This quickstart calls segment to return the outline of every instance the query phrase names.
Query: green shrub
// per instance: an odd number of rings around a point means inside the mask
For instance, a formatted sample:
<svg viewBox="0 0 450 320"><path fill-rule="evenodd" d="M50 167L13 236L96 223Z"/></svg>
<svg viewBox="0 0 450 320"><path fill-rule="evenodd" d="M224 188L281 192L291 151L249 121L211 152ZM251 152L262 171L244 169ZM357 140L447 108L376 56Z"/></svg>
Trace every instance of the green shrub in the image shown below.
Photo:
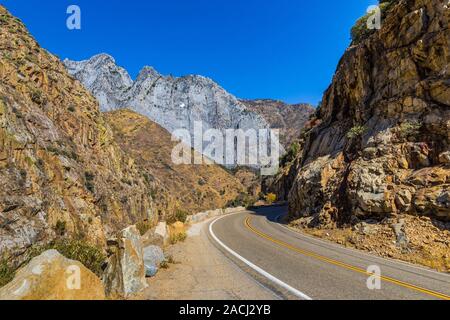
<svg viewBox="0 0 450 320"><path fill-rule="evenodd" d="M7 24L9 21L9 16L5 15L1 15L0 18L0 24Z"/></svg>
<svg viewBox="0 0 450 320"><path fill-rule="evenodd" d="M63 239L61 240L57 240L47 245L33 247L29 250L27 263L36 257L49 250L56 250L65 257L69 259L81 262L83 265L97 275L101 276L103 272L103 266L106 261L106 257L99 248L90 245L80 240L75 240Z"/></svg>
<svg viewBox="0 0 450 320"><path fill-rule="evenodd" d="M172 245L177 243L180 242L184 242L187 238L187 234L186 232L182 232L170 236L170 242Z"/></svg>
<svg viewBox="0 0 450 320"><path fill-rule="evenodd" d="M26 170L25 169L21 169L20 171L20 175L23 180L26 180L27 176L28 175Z"/></svg>
<svg viewBox="0 0 450 320"><path fill-rule="evenodd" d="M7 284L13 280L15 275L15 268L11 265L6 257L2 257L0 260L0 288Z"/></svg>
<svg viewBox="0 0 450 320"><path fill-rule="evenodd" d="M229 201L226 206L227 207L235 208L236 207L245 207L247 208L253 205L256 201L256 199L245 193L240 193L237 197L236 199L232 200Z"/></svg>
<svg viewBox="0 0 450 320"><path fill-rule="evenodd" d="M13 106L12 111L16 116L18 119L22 119L23 117L23 113L22 115L21 111L14 107Z"/></svg>
<svg viewBox="0 0 450 320"><path fill-rule="evenodd" d="M350 139L359 138L357 137L362 137L367 130L368 129L364 126L358 125L350 129L350 130L347 134L347 138Z"/></svg>
<svg viewBox="0 0 450 320"><path fill-rule="evenodd" d="M176 264L177 262L175 260L172 255L168 255L167 258L167 262L170 264Z"/></svg>
<svg viewBox="0 0 450 320"><path fill-rule="evenodd" d="M177 209L175 213L167 219L167 223L172 224L179 222L185 223L187 220L189 214L186 212L180 209Z"/></svg>
<svg viewBox="0 0 450 320"><path fill-rule="evenodd" d="M93 173L89 172L85 172L85 185L86 189L92 193L96 192L95 191L95 187L94 182L95 176Z"/></svg>
<svg viewBox="0 0 450 320"><path fill-rule="evenodd" d="M368 19L373 15L372 11L364 16L357 20L357 21L351 30L351 37L354 44L359 44L364 40L377 31L377 30L367 28L367 23ZM391 9L394 4L398 3L399 0L380 0L379 7L381 11L381 16L383 20L387 14L387 12Z"/></svg>
<svg viewBox="0 0 450 320"><path fill-rule="evenodd" d="M55 226L55 231L58 236L64 236L66 232L66 222L64 221L58 220Z"/></svg>
<svg viewBox="0 0 450 320"><path fill-rule="evenodd" d="M398 129L398 133L399 137L405 139L409 137L418 135L422 126L420 123L414 122L405 122L400 125Z"/></svg>
<svg viewBox="0 0 450 320"><path fill-rule="evenodd" d="M31 100L37 104L39 105L43 104L43 95L41 91L39 90L33 90L31 94Z"/></svg>
<svg viewBox="0 0 450 320"><path fill-rule="evenodd" d="M146 184L149 185L151 184L151 180L150 175L146 172L142 174L144 175L143 176Z"/></svg>
<svg viewBox="0 0 450 320"><path fill-rule="evenodd" d="M291 146L287 153L282 157L281 162L281 166L283 167L287 164L293 162L299 153L300 151L300 145L298 142L294 142Z"/></svg>
<svg viewBox="0 0 450 320"><path fill-rule="evenodd" d="M150 222L147 220L143 221L141 221L136 224L136 226L141 235L141 236L145 235L152 226Z"/></svg>

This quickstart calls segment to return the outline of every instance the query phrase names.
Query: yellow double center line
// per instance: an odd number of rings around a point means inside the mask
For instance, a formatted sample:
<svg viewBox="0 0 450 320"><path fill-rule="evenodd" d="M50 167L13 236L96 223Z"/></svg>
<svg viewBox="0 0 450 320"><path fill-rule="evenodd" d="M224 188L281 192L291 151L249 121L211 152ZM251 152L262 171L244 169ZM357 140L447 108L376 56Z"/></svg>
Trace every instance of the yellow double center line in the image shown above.
<svg viewBox="0 0 450 320"><path fill-rule="evenodd" d="M315 253L311 251L301 249L280 240L275 239L268 235L254 228L251 224L251 219L249 216L245 221L245 225L247 229L254 233L262 238L269 240L269 241L293 251L301 254L305 256L311 257L333 265L337 266L369 276L373 276L373 274L363 269L342 262L337 260L331 259L321 255ZM422 293L445 300L450 300L450 296L437 292L427 289L416 286L405 282L384 276L380 276L381 280Z"/></svg>

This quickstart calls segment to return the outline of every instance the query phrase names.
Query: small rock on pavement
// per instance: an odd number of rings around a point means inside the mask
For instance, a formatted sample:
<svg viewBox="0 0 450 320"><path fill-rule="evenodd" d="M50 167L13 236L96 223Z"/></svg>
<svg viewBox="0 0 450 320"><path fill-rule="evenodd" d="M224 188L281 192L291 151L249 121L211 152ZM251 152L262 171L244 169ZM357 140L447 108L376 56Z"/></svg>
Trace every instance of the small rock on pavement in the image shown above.
<svg viewBox="0 0 450 320"><path fill-rule="evenodd" d="M160 247L152 245L145 248L144 249L144 263L146 271L146 275L147 277L151 277L155 276L162 262L165 261L165 257L163 251Z"/></svg>
<svg viewBox="0 0 450 320"><path fill-rule="evenodd" d="M8 284L0 289L0 300L105 300L105 291L102 282L98 277L79 262L65 258L57 250L50 250L31 260L29 264L19 270L13 280Z"/></svg>

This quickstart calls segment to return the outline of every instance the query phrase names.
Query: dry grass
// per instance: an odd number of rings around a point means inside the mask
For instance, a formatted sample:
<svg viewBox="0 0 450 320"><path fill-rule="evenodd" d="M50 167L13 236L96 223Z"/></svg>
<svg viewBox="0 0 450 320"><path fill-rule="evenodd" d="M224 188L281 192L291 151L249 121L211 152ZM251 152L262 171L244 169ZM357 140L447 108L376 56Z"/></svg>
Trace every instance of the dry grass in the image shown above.
<svg viewBox="0 0 450 320"><path fill-rule="evenodd" d="M381 222L372 226L373 230L370 234L362 234L361 232L353 230L350 226L342 228L325 228L321 229L300 227L294 222L291 227L318 238L325 239L347 247L369 252L382 257L395 259L431 268L441 272L450 272L450 230L446 228L440 228L436 226L436 221L426 217L418 217L407 215L400 217L405 220L405 231L409 241L407 250L396 245L396 237L392 228L388 222Z"/></svg>

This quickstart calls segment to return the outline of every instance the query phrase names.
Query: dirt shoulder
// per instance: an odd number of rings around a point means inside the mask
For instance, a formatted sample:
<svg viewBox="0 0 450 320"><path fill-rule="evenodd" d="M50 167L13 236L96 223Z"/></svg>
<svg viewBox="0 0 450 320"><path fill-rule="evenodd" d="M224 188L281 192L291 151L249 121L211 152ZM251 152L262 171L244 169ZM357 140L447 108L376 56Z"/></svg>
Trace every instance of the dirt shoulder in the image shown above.
<svg viewBox="0 0 450 320"><path fill-rule="evenodd" d="M401 215L395 218L387 218L382 221L373 221L369 220L363 221L354 225L340 228L333 227L311 228L307 227L304 219L300 219L291 223L290 227L295 230L340 244L346 247L352 248L369 252L382 257L396 259L428 267L441 272L450 272L450 223L446 223L427 217L420 217L408 215Z"/></svg>
<svg viewBox="0 0 450 320"><path fill-rule="evenodd" d="M138 299L157 300L271 300L278 299L272 292L262 286L242 271L220 252L211 242L208 237L207 228L211 220L191 226L188 232L188 237L186 241L172 246L166 250L166 254L172 256L175 263L169 265L168 269L160 270L155 277L148 279L149 288Z"/></svg>

